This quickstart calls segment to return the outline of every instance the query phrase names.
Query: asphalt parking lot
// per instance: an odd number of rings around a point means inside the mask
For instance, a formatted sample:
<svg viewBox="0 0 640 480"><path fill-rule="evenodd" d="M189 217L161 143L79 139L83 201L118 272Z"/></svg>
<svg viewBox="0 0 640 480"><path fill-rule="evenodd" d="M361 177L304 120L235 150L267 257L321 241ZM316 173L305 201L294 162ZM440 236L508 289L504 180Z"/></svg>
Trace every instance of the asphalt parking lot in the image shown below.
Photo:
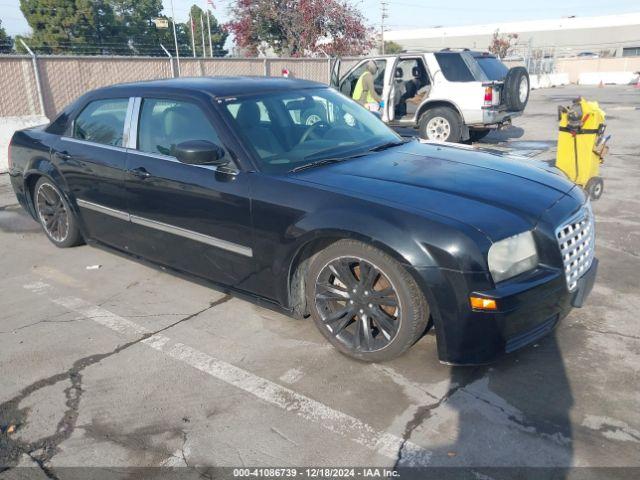
<svg viewBox="0 0 640 480"><path fill-rule="evenodd" d="M445 466L640 467L640 209L640 91L631 87L569 87L534 91L524 116L515 120L513 128L487 136L486 143L540 159L552 158L556 134L556 105L569 103L578 93L599 101L608 115L611 151L603 168L605 194L594 206L597 219L597 255L600 260L599 279L585 308L573 311L548 337L488 367L456 368L438 364L434 334L425 335L405 356L385 364L365 364L347 359L329 346L310 321L295 320L199 284L100 249L86 246L63 250L53 247L36 224L17 204L6 174L0 178L0 466L34 466L42 477L65 478L63 466L185 466L195 470L207 466ZM0 472L0 478L19 478L20 468Z"/></svg>

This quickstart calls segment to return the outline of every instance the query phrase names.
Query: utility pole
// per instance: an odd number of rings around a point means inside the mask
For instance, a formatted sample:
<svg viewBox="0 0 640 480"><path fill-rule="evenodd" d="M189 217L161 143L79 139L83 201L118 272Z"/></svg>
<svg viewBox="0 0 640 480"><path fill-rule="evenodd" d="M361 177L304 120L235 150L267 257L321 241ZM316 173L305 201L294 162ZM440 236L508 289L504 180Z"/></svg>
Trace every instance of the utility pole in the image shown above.
<svg viewBox="0 0 640 480"><path fill-rule="evenodd" d="M388 4L386 0L381 0L380 4L381 8L381 25L380 36L381 46L380 50L382 55L386 54L385 53L384 34L385 27L384 26L386 17L388 19L388 9L387 11Z"/></svg>
<svg viewBox="0 0 640 480"><path fill-rule="evenodd" d="M191 36L193 57L195 58L196 56L195 43L195 30L193 17L191 12L189 16L190 22Z"/></svg>
<svg viewBox="0 0 640 480"><path fill-rule="evenodd" d="M213 58L213 52L212 45L211 32L210 17L210 13L208 9L207 10L207 20L208 34L210 57Z"/></svg>
<svg viewBox="0 0 640 480"><path fill-rule="evenodd" d="M202 58L206 57L205 38L204 28L203 13L201 13L200 18L201 27L202 47Z"/></svg>
<svg viewBox="0 0 640 480"><path fill-rule="evenodd" d="M177 64L178 72L178 76L180 76L180 61L178 45L176 30L175 19L175 13L174 9L173 0L170 2L171 8L173 31L175 48Z"/></svg>

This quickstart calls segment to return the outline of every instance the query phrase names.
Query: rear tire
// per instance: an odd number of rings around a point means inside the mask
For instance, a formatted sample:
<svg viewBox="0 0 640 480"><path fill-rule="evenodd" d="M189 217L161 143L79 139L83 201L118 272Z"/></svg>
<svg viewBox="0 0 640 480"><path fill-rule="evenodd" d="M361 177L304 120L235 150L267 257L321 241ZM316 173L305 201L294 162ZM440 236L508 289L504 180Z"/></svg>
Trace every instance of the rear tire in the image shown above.
<svg viewBox="0 0 640 480"><path fill-rule="evenodd" d="M41 177L37 182L34 188L33 195L33 201L38 219L46 235L53 244L60 248L66 248L76 246L83 243L82 236L78 227L78 223L65 198L53 181L45 177Z"/></svg>
<svg viewBox="0 0 640 480"><path fill-rule="evenodd" d="M425 332L429 319L429 309L423 294L410 273L389 255L369 245L358 241L344 239L331 245L317 254L311 259L305 282L307 306L318 329L337 350L349 357L368 362L388 361L406 352Z"/></svg>
<svg viewBox="0 0 640 480"><path fill-rule="evenodd" d="M462 123L459 114L449 107L437 107L428 110L421 115L418 124L419 135L422 139L435 141L454 142L461 142Z"/></svg>

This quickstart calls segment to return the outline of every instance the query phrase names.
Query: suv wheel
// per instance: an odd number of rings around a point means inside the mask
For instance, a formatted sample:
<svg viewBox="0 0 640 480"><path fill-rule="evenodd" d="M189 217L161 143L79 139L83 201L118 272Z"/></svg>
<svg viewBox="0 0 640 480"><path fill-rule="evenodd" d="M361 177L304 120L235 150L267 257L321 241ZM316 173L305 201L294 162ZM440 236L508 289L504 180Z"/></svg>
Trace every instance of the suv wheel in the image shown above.
<svg viewBox="0 0 640 480"><path fill-rule="evenodd" d="M604 188L604 183L602 177L592 177L587 183L585 189L589 195L592 200L598 200L602 195Z"/></svg>
<svg viewBox="0 0 640 480"><path fill-rule="evenodd" d="M307 303L316 326L334 347L347 356L360 360L373 362L389 360L402 354L416 342L425 331L429 318L429 310L425 299L414 279L398 262L383 252L369 245L353 240L340 240L319 253L311 260L305 283Z"/></svg>
<svg viewBox="0 0 640 480"><path fill-rule="evenodd" d="M459 115L453 109L446 107L439 107L430 109L421 115L418 126L419 128L419 136L424 139L428 140L450 142L459 142L461 139L461 121Z"/></svg>

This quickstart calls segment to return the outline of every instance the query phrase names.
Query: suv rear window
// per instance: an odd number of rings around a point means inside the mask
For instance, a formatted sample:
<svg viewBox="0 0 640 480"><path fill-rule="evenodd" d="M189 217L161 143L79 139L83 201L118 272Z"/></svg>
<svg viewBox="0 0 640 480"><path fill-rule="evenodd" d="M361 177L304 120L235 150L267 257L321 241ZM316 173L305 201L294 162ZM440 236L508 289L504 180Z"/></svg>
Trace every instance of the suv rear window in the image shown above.
<svg viewBox="0 0 640 480"><path fill-rule="evenodd" d="M499 81L504 79L509 69L497 58L490 56L477 56L474 57L478 64L489 80L494 81Z"/></svg>
<svg viewBox="0 0 640 480"><path fill-rule="evenodd" d="M453 82L464 82L475 81L475 79L461 55L457 53L448 53L440 52L434 54L446 79Z"/></svg>

